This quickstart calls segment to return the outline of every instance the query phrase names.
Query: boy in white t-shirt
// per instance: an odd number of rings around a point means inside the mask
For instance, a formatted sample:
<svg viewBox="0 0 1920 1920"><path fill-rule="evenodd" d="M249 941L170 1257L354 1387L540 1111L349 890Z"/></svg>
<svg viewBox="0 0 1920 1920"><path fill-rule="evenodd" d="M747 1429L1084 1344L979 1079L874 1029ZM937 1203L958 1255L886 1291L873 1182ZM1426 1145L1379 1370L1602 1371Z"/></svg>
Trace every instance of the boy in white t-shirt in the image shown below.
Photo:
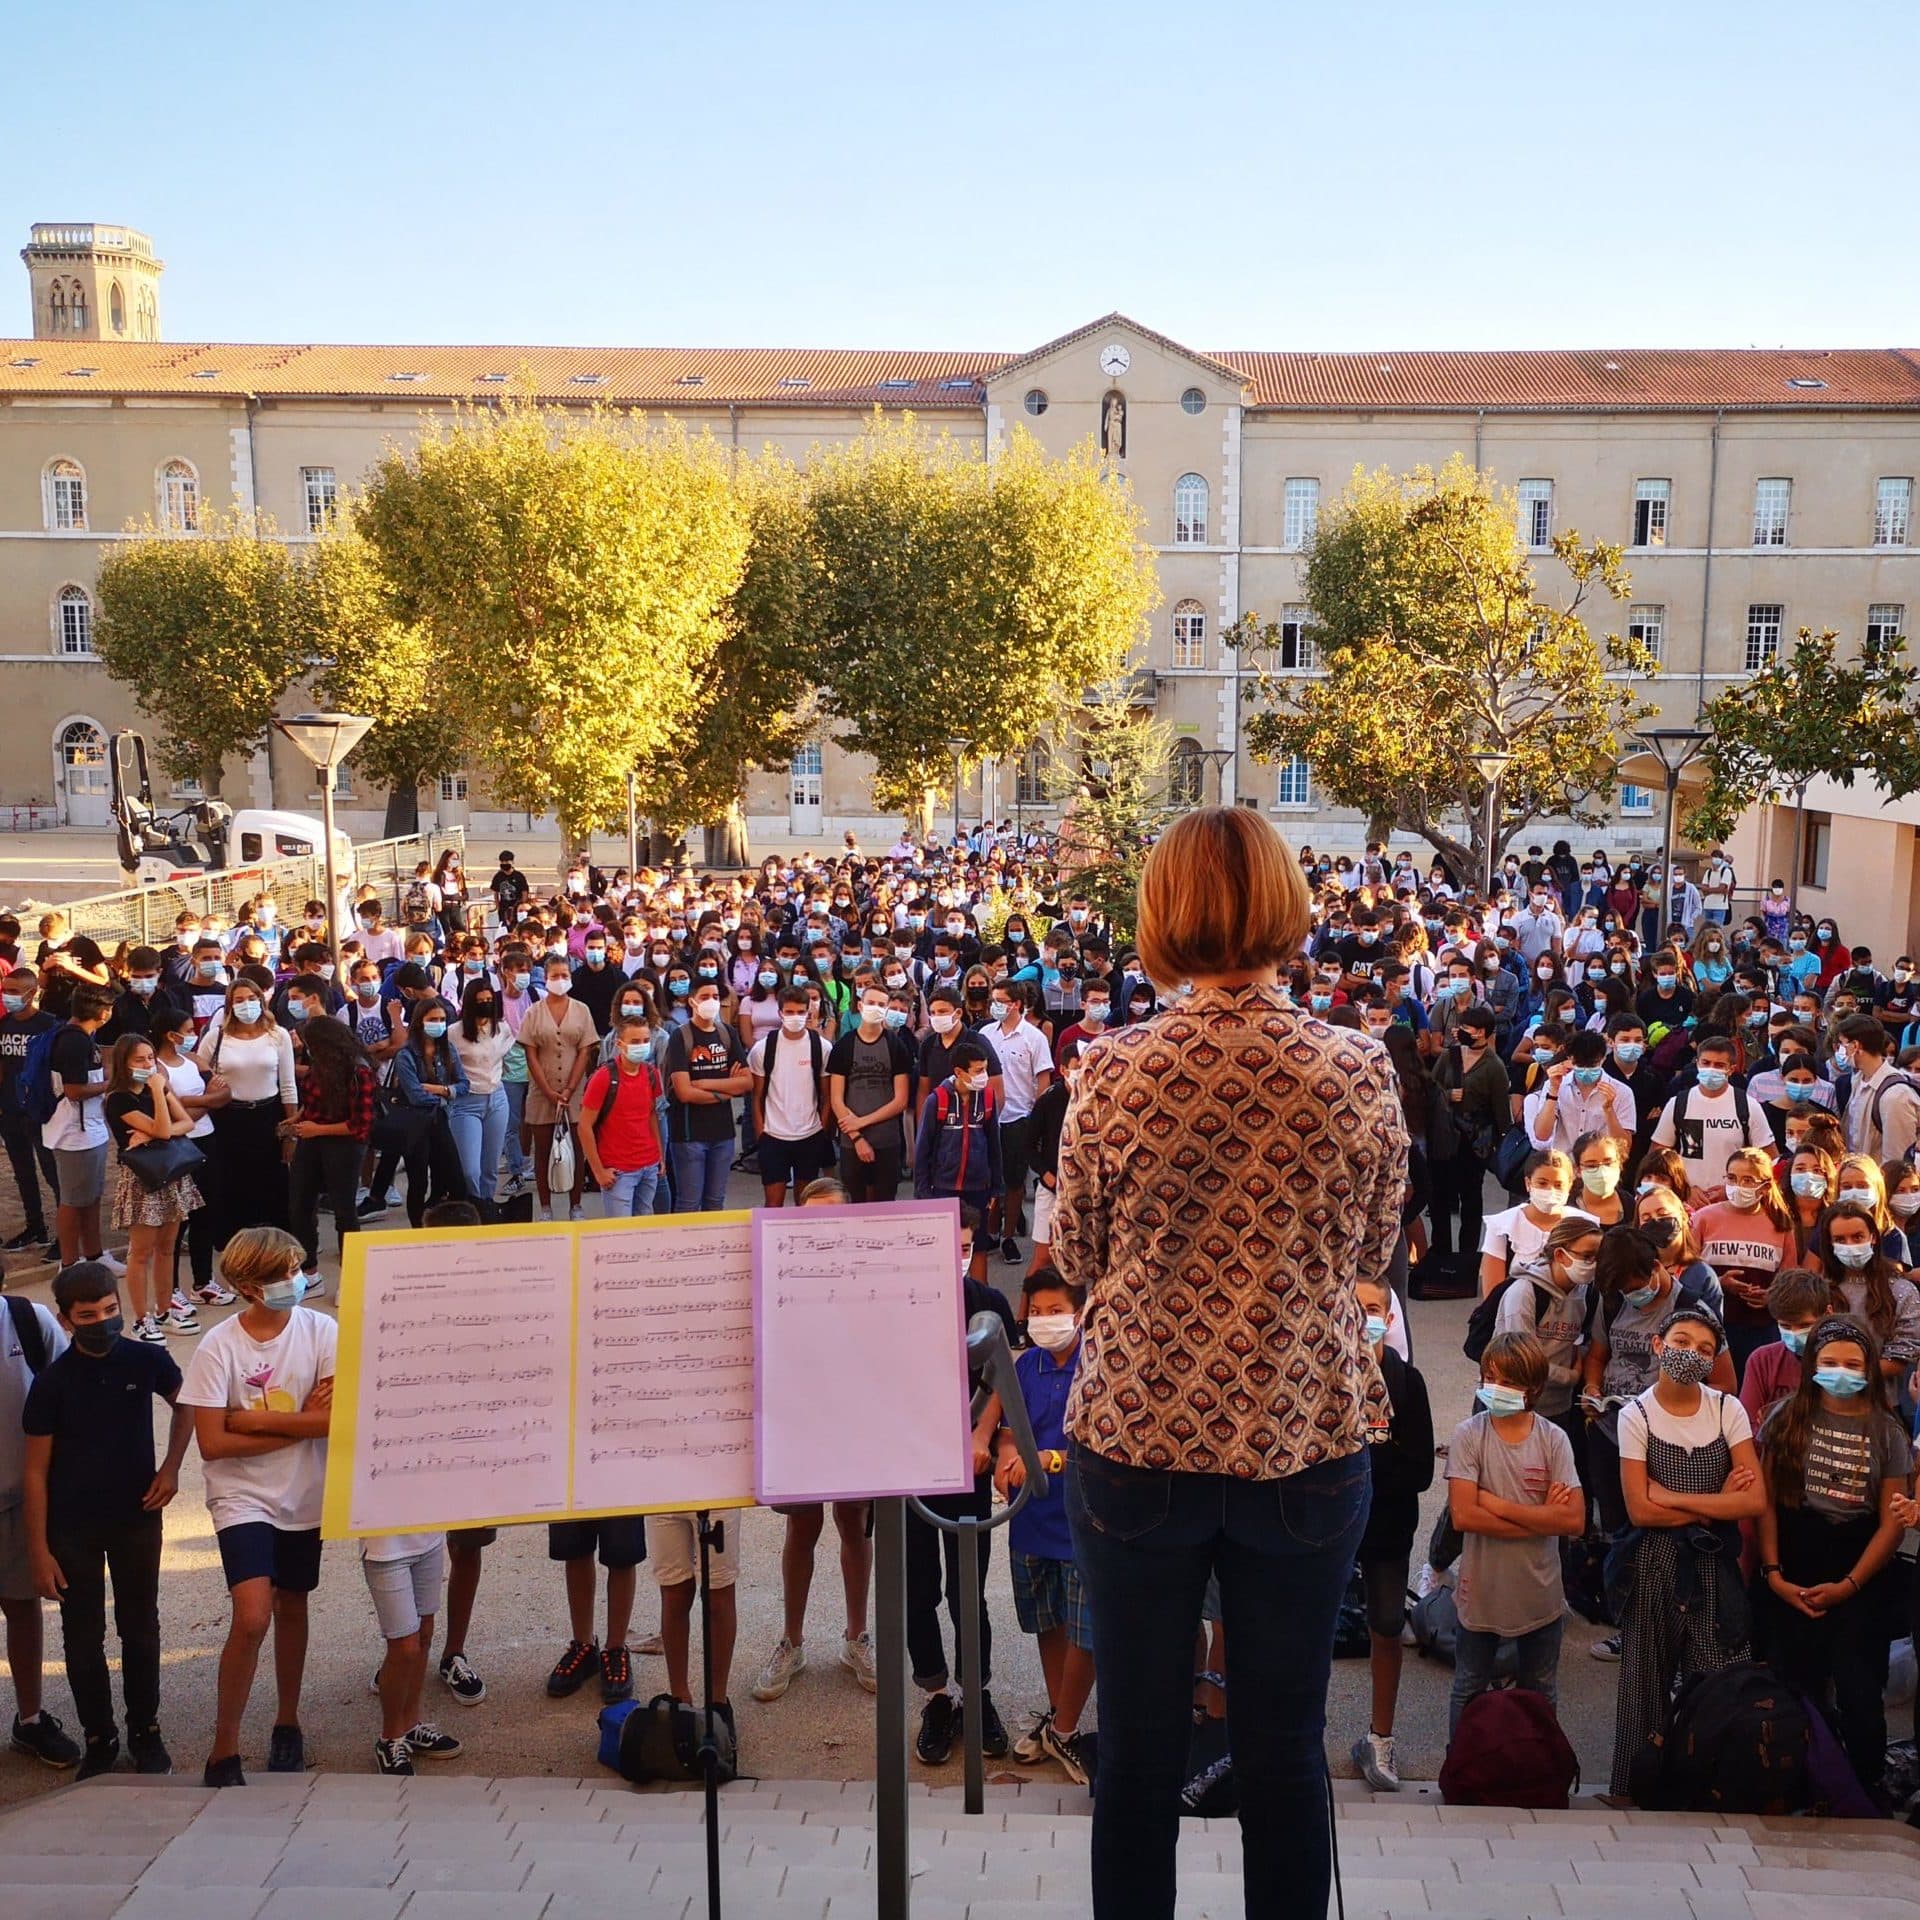
<svg viewBox="0 0 1920 1920"><path fill-rule="evenodd" d="M374 1677L373 1690L380 1699L381 1735L374 1743L375 1764L381 1774L412 1776L414 1757L453 1758L463 1751L463 1742L421 1719L421 1700L435 1620L446 1587L448 1546L442 1532L390 1534L360 1541L363 1570L386 1647L384 1659Z"/></svg>
<svg viewBox="0 0 1920 1920"><path fill-rule="evenodd" d="M1698 1044L1695 1085L1681 1090L1663 1109L1652 1135L1653 1144L1677 1149L1697 1199L1717 1199L1724 1188L1728 1158L1738 1149L1771 1145L1766 1119L1753 1108L1745 1091L1729 1086L1736 1056L1732 1040L1710 1035Z"/></svg>
<svg viewBox="0 0 1920 1920"><path fill-rule="evenodd" d="M241 1724L269 1624L273 1630L278 1701L268 1763L269 1772L303 1772L305 1757L298 1712L308 1633L308 1596L318 1584L321 1554L320 1526L337 1336L336 1322L299 1304L305 1289L300 1242L277 1228L255 1226L233 1235L222 1254L222 1276L244 1301L243 1310L204 1336L188 1367L178 1404L195 1408L196 1436L205 1467L206 1500L232 1602L232 1622L219 1662L215 1735L203 1778L207 1787L245 1785L239 1750Z"/></svg>

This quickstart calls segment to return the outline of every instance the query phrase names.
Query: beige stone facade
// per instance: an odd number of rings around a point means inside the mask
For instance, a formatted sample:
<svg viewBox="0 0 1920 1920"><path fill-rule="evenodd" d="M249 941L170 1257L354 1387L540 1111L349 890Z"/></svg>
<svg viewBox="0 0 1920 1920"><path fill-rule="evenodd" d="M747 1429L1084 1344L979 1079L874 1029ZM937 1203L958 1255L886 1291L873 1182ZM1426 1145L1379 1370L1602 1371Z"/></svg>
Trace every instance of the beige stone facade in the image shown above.
<svg viewBox="0 0 1920 1920"><path fill-rule="evenodd" d="M139 718L86 651L89 598L101 549L146 515L187 527L200 501L259 506L297 540L360 481L379 452L452 403L527 377L556 404L612 403L670 415L746 454L773 444L793 456L858 433L875 405L932 419L989 456L1021 427L1057 453L1093 438L1107 447L1143 507L1163 594L1139 663L1158 712L1175 731L1193 794L1259 805L1297 839L1355 848L1364 824L1321 803L1309 768L1256 765L1241 747L1233 658L1219 634L1245 611L1276 620L1300 603L1304 543L1357 466L1401 469L1463 453L1522 494L1522 517L1539 542L1567 527L1628 546L1634 594L1599 620L1639 623L1665 668L1652 694L1680 722L1805 624L1859 635L1871 619L1903 626L1920 593L1912 493L1920 458L1920 363L1900 352L1202 354L1113 315L1027 354L164 345L43 328L46 261L29 248L37 338L0 343L0 679L11 750L0 763L0 809L36 801L77 822L97 817L105 799L89 756L107 731ZM873 805L863 764L827 742L790 770L753 777L748 819L760 838L831 841L892 831ZM991 763L968 768L959 802L963 820L1049 813L1035 768ZM229 778L228 793L256 804L308 805L313 785L306 765L278 752ZM1606 828L1579 836L1620 850L1659 843L1658 797L1627 789ZM489 833L526 827L450 781L425 810ZM372 828L382 796L362 793L346 801L347 824Z"/></svg>

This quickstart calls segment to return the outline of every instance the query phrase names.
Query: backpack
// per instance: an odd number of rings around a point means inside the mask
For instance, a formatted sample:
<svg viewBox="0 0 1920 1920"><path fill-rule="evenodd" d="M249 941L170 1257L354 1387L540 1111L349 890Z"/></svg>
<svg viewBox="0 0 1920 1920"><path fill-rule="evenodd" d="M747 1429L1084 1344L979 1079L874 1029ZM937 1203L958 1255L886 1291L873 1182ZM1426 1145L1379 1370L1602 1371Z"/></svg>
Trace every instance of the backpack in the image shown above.
<svg viewBox="0 0 1920 1920"><path fill-rule="evenodd" d="M834 1123L824 1076L826 1054L822 1037L813 1027L807 1027L806 1033L810 1046L810 1058L815 1090L816 1104L822 1129L832 1130ZM775 1043L783 1036L780 1029L769 1031L756 1045L760 1048L764 1077L771 1077Z"/></svg>
<svg viewBox="0 0 1920 1920"><path fill-rule="evenodd" d="M1462 1349L1465 1358L1477 1362L1482 1358L1495 1332L1500 1304L1503 1298L1519 1280L1518 1276L1509 1275L1489 1292L1473 1309L1469 1317ZM1537 1280L1530 1280L1535 1292L1536 1326L1540 1317L1552 1304L1554 1296L1549 1288Z"/></svg>
<svg viewBox="0 0 1920 1920"><path fill-rule="evenodd" d="M622 1083L621 1071L617 1059L608 1059L608 1085L606 1095L593 1117L593 1123L596 1136L618 1097ZM640 1085L645 1085L645 1075L652 1069L643 1065L640 1073L632 1076Z"/></svg>
<svg viewBox="0 0 1920 1920"><path fill-rule="evenodd" d="M1736 1119L1741 1129L1743 1146L1752 1147L1755 1143L1752 1125L1751 1109L1746 1090L1738 1086L1729 1086L1733 1097ZM1686 1149L1682 1141L1682 1130L1688 1123L1689 1097L1696 1087L1691 1085L1680 1090L1673 1103L1673 1120L1676 1143L1684 1158Z"/></svg>
<svg viewBox="0 0 1920 1920"><path fill-rule="evenodd" d="M1879 1136L1884 1146L1883 1107L1887 1094L1896 1087L1905 1087L1920 1095L1920 1082L1904 1071L1894 1070L1886 1075L1875 1092L1869 1109L1869 1130ZM1910 1147L1906 1157L1911 1164L1914 1160L1916 1152L1920 1150L1920 1141Z"/></svg>
<svg viewBox="0 0 1920 1920"><path fill-rule="evenodd" d="M54 1117L63 1095L55 1091L52 1078L51 1055L55 1038L64 1028L60 1025L54 1025L35 1035L29 1044L18 1075L20 1105L27 1118L43 1126Z"/></svg>
<svg viewBox="0 0 1920 1920"><path fill-rule="evenodd" d="M430 917L430 896L425 882L416 878L407 888L402 901L402 913L410 921L424 921Z"/></svg>
<svg viewBox="0 0 1920 1920"><path fill-rule="evenodd" d="M1436 1085L1430 1102L1425 1147L1426 1158L1432 1165L1441 1165L1452 1161L1460 1151L1462 1128L1455 1118L1447 1092Z"/></svg>
<svg viewBox="0 0 1920 1920"><path fill-rule="evenodd" d="M663 1693L623 1717L618 1730L617 1769L623 1778L637 1785L660 1781L682 1785L703 1784L705 1777L698 1750L702 1739L700 1716L696 1709ZM734 1732L718 1712L711 1716L712 1735L718 1752L718 1781L722 1786L737 1778L737 1753Z"/></svg>
<svg viewBox="0 0 1920 1920"><path fill-rule="evenodd" d="M44 1328L32 1302L19 1295L6 1295L5 1305L31 1376L38 1376L49 1364L50 1356Z"/></svg>
<svg viewBox="0 0 1920 1920"><path fill-rule="evenodd" d="M1515 1124L1507 1132L1494 1152L1491 1170L1496 1180L1503 1189L1512 1189L1518 1185L1524 1172L1527 1161L1537 1149L1525 1126Z"/></svg>
<svg viewBox="0 0 1920 1920"><path fill-rule="evenodd" d="M1665 1720L1630 1763L1629 1796L1642 1809L1760 1816L1789 1814L1809 1804L1811 1733L1808 1711L1799 1695L1758 1662L1746 1661L1691 1676L1676 1694Z"/></svg>
<svg viewBox="0 0 1920 1920"><path fill-rule="evenodd" d="M1506 1806L1537 1809L1565 1809L1580 1780L1578 1759L1545 1695L1515 1688L1484 1692L1467 1702L1448 1747L1438 1780L1444 1802L1451 1806Z"/></svg>

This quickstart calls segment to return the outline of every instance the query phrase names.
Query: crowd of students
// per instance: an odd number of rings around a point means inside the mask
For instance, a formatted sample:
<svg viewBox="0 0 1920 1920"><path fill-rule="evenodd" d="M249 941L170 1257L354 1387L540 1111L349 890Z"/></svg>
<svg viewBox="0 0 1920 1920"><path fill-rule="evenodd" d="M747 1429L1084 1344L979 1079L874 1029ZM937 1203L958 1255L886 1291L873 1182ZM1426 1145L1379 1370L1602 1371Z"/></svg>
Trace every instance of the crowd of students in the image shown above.
<svg viewBox="0 0 1920 1920"><path fill-rule="evenodd" d="M573 868L543 897L509 852L476 884L450 853L402 889L398 923L364 897L335 967L319 902L284 929L264 895L223 925L183 914L173 945L104 954L49 915L38 956L9 975L0 1034L0 1123L28 1222L14 1251L48 1239L44 1184L57 1207L56 1308L0 1324L0 1418L20 1466L0 1490L0 1577L17 1697L14 1743L55 1765L111 1766L120 1750L104 1674L104 1567L114 1577L131 1759L164 1770L157 1718L159 1517L195 1435L233 1604L207 1781L239 1781L239 1722L270 1627L278 1692L269 1768L304 1766L298 1707L332 1366L332 1320L316 1311L321 1208L340 1237L403 1203L414 1226L498 1219L529 1195L540 1219L580 1218L590 1181L610 1217L720 1206L730 1171L756 1174L768 1206L953 1196L963 1208L968 1306L1006 1317L1040 1448L1059 1469L1084 1296L1048 1264L1061 1128L1085 1048L1160 1010L1160 992L1039 847L989 825L965 843L782 861L733 877ZM1615 1792L1684 1675L1761 1651L1826 1699L1863 1783L1880 1781L1896 1548L1906 1524L1920 1305L1904 1223L1920 1208L1920 1089L1901 1065L1920 1032L1920 985L1906 956L1884 973L1828 919L1794 915L1778 882L1738 921L1732 868L1716 854L1693 880L1568 850L1510 858L1490 897L1374 847L1358 862L1300 854L1315 894L1314 931L1284 985L1302 1014L1368 1032L1388 1049L1415 1149L1403 1224L1411 1289L1486 1297L1478 1404L1444 1446L1453 1540L1429 1547L1423 1590L1457 1557L1454 1717L1491 1681L1505 1641L1524 1683L1554 1697L1568 1571L1602 1565L1618 1615ZM971 1713L987 1750L1087 1778L1092 1632L1057 1486L1015 1517L1008 1544L1017 1618L1038 1639L1048 1701L1012 1736L994 1707L984 1606L979 1676L960 1671L958 1546L917 1521L909 1531L909 1645L923 1761L943 1763ZM634 1654L664 1656L670 1692L686 1701L697 1553L683 1517L637 1517L553 1526L570 1627L547 1691L631 1696ZM466 1647L490 1529L371 1543L362 1558L382 1637L376 1765L398 1773L460 1745L423 1714L430 1675L462 1706L487 1694ZM1432 1414L1392 1289L1361 1301L1394 1412L1373 1438L1374 1510L1359 1554L1374 1660L1371 1718L1353 1759L1377 1788L1397 1786L1392 1733L1420 1496L1433 1475ZM824 1510L785 1514L782 1631L751 1691L777 1701L809 1666L804 1620ZM871 1691L868 1513L834 1509L846 1612L837 1663ZM39 1702L39 1597L60 1599L83 1749ZM976 1485L950 1511L985 1516L1023 1477L994 1403L974 1431ZM733 1535L712 1567L715 1693L729 1720L738 1555ZM124 1156L184 1136L205 1164L154 1189ZM1197 1653L1196 1714L1220 1711L1218 1625ZM632 1643L641 1562L660 1586L660 1634ZM110 1223L129 1234L124 1261L103 1250L109 1148L120 1149ZM994 1254L1018 1272L1018 1312L987 1279ZM165 1455L153 1445L153 1398L174 1406ZM238 1306L202 1336L196 1306ZM183 1378L167 1342L199 1336ZM1510 1205L1483 1206L1497 1164Z"/></svg>

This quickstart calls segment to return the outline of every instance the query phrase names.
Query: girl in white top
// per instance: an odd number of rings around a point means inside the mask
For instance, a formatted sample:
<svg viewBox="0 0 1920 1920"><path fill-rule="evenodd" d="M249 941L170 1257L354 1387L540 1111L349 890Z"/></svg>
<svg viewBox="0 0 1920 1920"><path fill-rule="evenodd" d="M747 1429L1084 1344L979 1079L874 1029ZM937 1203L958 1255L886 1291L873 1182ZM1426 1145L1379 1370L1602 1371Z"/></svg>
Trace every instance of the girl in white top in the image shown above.
<svg viewBox="0 0 1920 1920"><path fill-rule="evenodd" d="M186 1136L200 1143L204 1153L214 1130L211 1112L230 1097L230 1089L222 1074L205 1075L189 1049L193 1033L192 1013L169 1007L154 1017L150 1034L158 1062L166 1069L169 1086L192 1120ZM184 1303L178 1272L180 1247L186 1244L191 1264L193 1298L206 1305L231 1305L235 1296L215 1274L212 1206L203 1205L189 1214L184 1230L174 1240L172 1295L176 1303ZM200 1184L210 1186L212 1175L203 1173Z"/></svg>
<svg viewBox="0 0 1920 1920"><path fill-rule="evenodd" d="M204 1073L218 1073L230 1088L230 1099L214 1110L214 1129L206 1148L213 1176L214 1243L222 1246L241 1228L266 1224L284 1229L288 1220L288 1181L280 1127L298 1116L298 1098L291 1036L273 1020L264 991L245 973L228 986L224 1009L210 1023L195 1056Z"/></svg>
<svg viewBox="0 0 1920 1920"><path fill-rule="evenodd" d="M1568 1206L1574 1178L1572 1161L1566 1153L1553 1149L1530 1156L1525 1176L1529 1198L1523 1205L1486 1216L1483 1226L1480 1272L1480 1294L1482 1298L1508 1277L1511 1268L1523 1262L1538 1260L1554 1227L1570 1213L1581 1212Z"/></svg>

